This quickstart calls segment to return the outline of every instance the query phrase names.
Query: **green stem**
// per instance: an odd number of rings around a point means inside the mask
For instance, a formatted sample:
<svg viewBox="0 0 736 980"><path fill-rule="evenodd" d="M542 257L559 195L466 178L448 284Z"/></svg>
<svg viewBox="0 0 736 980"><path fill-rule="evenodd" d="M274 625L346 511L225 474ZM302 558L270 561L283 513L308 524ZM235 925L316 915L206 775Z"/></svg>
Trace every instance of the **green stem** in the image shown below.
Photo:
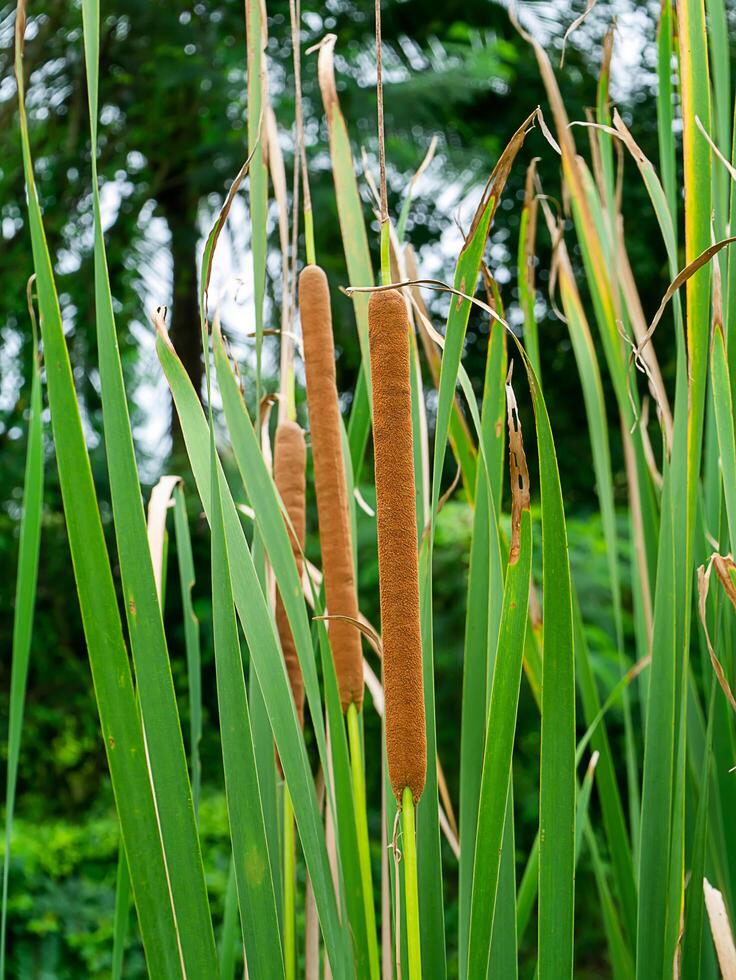
<svg viewBox="0 0 736 980"><path fill-rule="evenodd" d="M291 421L296 421L297 417L295 394L295 376L293 363L289 365L286 385L287 397L287 418Z"/></svg>
<svg viewBox="0 0 736 980"><path fill-rule="evenodd" d="M236 946L238 945L239 915L234 863L231 857L226 888L224 912L219 953L220 980L233 980L235 973L235 966Z"/></svg>
<svg viewBox="0 0 736 980"><path fill-rule="evenodd" d="M284 848L283 857L284 878L283 897L283 934L285 969L286 980L295 980L296 974L295 900L295 840L293 810L288 788L284 782L283 813L283 844Z"/></svg>
<svg viewBox="0 0 736 980"><path fill-rule="evenodd" d="M386 286L391 284L390 257L390 224L388 219L381 222L380 229L380 247L381 275L382 285Z"/></svg>
<svg viewBox="0 0 736 980"><path fill-rule="evenodd" d="M402 823L404 874L409 980L421 980L422 972L421 963L418 890L416 840L415 835L414 804L411 790L407 787L403 790L402 807Z"/></svg>
<svg viewBox="0 0 736 980"><path fill-rule="evenodd" d="M314 235L313 216L311 208L305 208L304 212L305 242L307 263L311 265L316 263Z"/></svg>
<svg viewBox="0 0 736 980"><path fill-rule="evenodd" d="M125 947L127 938L130 914L130 903L131 893L129 871L122 839L119 846L118 864L116 884L113 933L113 952L111 976L113 980L121 980L123 973L123 966Z"/></svg>
<svg viewBox="0 0 736 980"><path fill-rule="evenodd" d="M380 977L379 959L370 857L365 784L361 744L360 723L356 704L352 703L347 708L347 722L356 828L359 853L359 862L362 882L371 979L376 980Z"/></svg>

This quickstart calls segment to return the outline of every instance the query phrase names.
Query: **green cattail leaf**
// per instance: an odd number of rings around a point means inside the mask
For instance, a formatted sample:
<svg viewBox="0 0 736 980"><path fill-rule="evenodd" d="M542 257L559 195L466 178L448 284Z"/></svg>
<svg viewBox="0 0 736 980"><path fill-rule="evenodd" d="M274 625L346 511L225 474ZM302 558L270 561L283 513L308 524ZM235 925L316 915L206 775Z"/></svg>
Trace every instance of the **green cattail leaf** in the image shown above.
<svg viewBox="0 0 736 980"><path fill-rule="evenodd" d="M708 41L709 61L712 75L713 119L714 130L711 135L723 155L728 159L731 149L731 119L733 108L733 97L731 89L729 41L729 30L724 0L706 0L706 9L708 21ZM729 175L724 167L718 166L713 173L713 194L714 220L717 240L726 236L728 225L729 187Z"/></svg>
<svg viewBox="0 0 736 980"><path fill-rule="evenodd" d="M334 782L337 841L344 888L344 901L348 917L354 952L356 978L375 978L376 959L372 962L365 910L365 901L373 901L372 893L367 896L361 872L355 808L344 716L341 705L334 664L324 623L318 622L318 631L325 690L325 700L330 736L330 744ZM375 950L375 933L372 938Z"/></svg>
<svg viewBox="0 0 736 980"><path fill-rule="evenodd" d="M7 754L5 833L2 891L2 918L0 937L0 979L5 977L7 919L11 844L26 688L30 656L38 570L43 502L44 459L40 365L34 310L28 307L33 319L33 340L30 408L20 529L13 626Z"/></svg>
<svg viewBox="0 0 736 980"><path fill-rule="evenodd" d="M131 892L130 881L130 875L124 849L122 842L119 848L116 881L114 918L113 923L113 943L111 976L112 980L122 980L123 974L125 947L127 941L129 929Z"/></svg>
<svg viewBox="0 0 736 980"><path fill-rule="evenodd" d="M540 798L539 927L539 980L559 980L572 976L573 953L575 804L575 685L571 587L565 515L553 437L545 402L533 373L530 379L535 415L540 473L543 572L543 648Z"/></svg>
<svg viewBox="0 0 736 980"><path fill-rule="evenodd" d="M493 322L487 357L481 420L482 443L487 466L478 466L476 472L475 502L470 550L464 656L460 761L460 837L462 842L459 873L459 947L460 975L465 976L474 854L487 708L492 667L491 656L496 647L503 599L503 569L497 523L497 510L500 504L502 455L505 429L504 418L503 384L507 373L505 333L503 325Z"/></svg>
<svg viewBox="0 0 736 980"><path fill-rule="evenodd" d="M582 387L589 432L602 522L606 545L616 641L620 652L623 648L623 631L617 533L612 470L603 386L593 341L565 246L562 241L558 251L560 293ZM601 754L603 778L597 779L602 799L605 825L617 880L617 888L625 913L625 920L631 937L636 933L636 899L631 850L607 740L604 731L595 746ZM589 666L584 674L583 702L587 720L591 721L595 714L598 696ZM624 666L622 656L618 661Z"/></svg>
<svg viewBox="0 0 736 980"><path fill-rule="evenodd" d="M432 553L441 482L457 380L467 381L467 376L461 369L461 357L471 303L458 297L452 300L448 317L440 373L432 477L429 543L420 554L420 586L423 632L424 690L427 727L427 780L422 806L418 812L417 840L420 888L425 903L420 907L421 917L423 958L439 976L445 973L444 918L442 896L442 867L439 846L439 816L437 802L436 736L432 641ZM458 260L454 278L454 288L464 293L472 293L479 275L486 241L499 198L514 160L532 123L533 114L519 128L502 154L486 186ZM471 388L468 404L472 414L478 414Z"/></svg>
<svg viewBox="0 0 736 980"><path fill-rule="evenodd" d="M618 912L608 884L607 869L600 854L595 834L589 821L585 826L585 837L590 854L599 895L602 918L609 952L614 980L633 980L635 970L630 946L626 941L619 921Z"/></svg>
<svg viewBox="0 0 736 980"><path fill-rule="evenodd" d="M655 613L645 737L644 774L642 804L641 846L638 872L639 894L637 940L637 974L639 978L664 975L664 940L670 852L675 710L675 670L676 624L671 612L676 602L674 524L671 496L671 478L666 473L662 504L655 604Z"/></svg>
<svg viewBox="0 0 736 980"><path fill-rule="evenodd" d="M235 961L237 949L239 945L238 915L238 902L234 863L231 858L228 874L225 897L225 905L220 936L219 961L220 971L220 980L233 980L235 972Z"/></svg>
<svg viewBox="0 0 736 980"><path fill-rule="evenodd" d="M518 556L507 568L498 644L504 655L496 655L492 679L478 811L478 825L475 849L470 917L467 977L487 976L498 885L500 874L502 849L521 674L531 573L531 514L527 507L521 514L521 530Z"/></svg>
<svg viewBox="0 0 736 980"><path fill-rule="evenodd" d="M282 858L280 844L281 830L277 782L277 769L273 738L264 695L251 660L247 681L251 727L265 823L267 832L268 849L277 907L282 910L283 892ZM264 545L260 535L255 528L252 540L252 554L254 567L264 595L268 596L267 560Z"/></svg>
<svg viewBox="0 0 736 980"><path fill-rule="evenodd" d="M631 943L636 932L637 898L632 853L608 735L592 668L590 656L577 603L574 605L575 652L577 676L585 720L589 727L595 724L595 728L590 736L590 741L594 750L600 754L596 775L597 788L601 803L603 822L611 858L616 888L622 910L623 920Z"/></svg>
<svg viewBox="0 0 736 980"><path fill-rule="evenodd" d="M682 976L699 980L702 962L701 949L703 935L704 905L702 883L705 873L708 838L708 819L710 778L703 778L695 823L690 880L686 894L686 911L682 943ZM709 706L704 759L710 760L712 751L716 693L716 677L711 680L711 693Z"/></svg>
<svg viewBox="0 0 736 980"><path fill-rule="evenodd" d="M211 547L213 622L216 674L225 785L237 891L248 974L253 977L284 978L284 964L257 769L233 596L230 568L236 559L230 554L224 525L220 470L211 431L211 459L212 543Z"/></svg>
<svg viewBox="0 0 736 980"><path fill-rule="evenodd" d="M671 972L679 928L679 913L684 876L684 829L686 698L692 587L692 570L705 404L710 304L710 270L707 263L687 280L686 346L687 365L681 355L678 359L675 426L669 482L665 473L652 646L652 653L645 744L639 884L639 908L637 942L637 977L641 979ZM685 185L685 257L687 266L710 245L711 175L711 151L696 122L710 129L710 92L704 3L700 0L687 0L678 6L680 71L683 112L683 154Z"/></svg>
<svg viewBox="0 0 736 980"><path fill-rule="evenodd" d="M154 578L121 365L108 273L96 168L96 149L92 161L94 229L95 300L104 431L116 537L127 619L139 697L174 911L179 931L183 967L187 977L211 978L216 970L216 951L195 817L161 611ZM97 94L99 51L99 0L83 0L83 21L92 145L97 145Z"/></svg>
<svg viewBox="0 0 736 980"><path fill-rule="evenodd" d="M657 40L657 74L658 78L657 99L657 116L659 163L665 193L672 222L676 226L677 218L676 155L673 121L673 90L672 81L673 67L672 63L673 55L673 17L672 0L662 0Z"/></svg>
<svg viewBox="0 0 736 980"><path fill-rule="evenodd" d="M713 336L711 359L711 376L713 388L714 408L720 460L720 466L732 554L736 553L736 437L734 433L734 418L730 377L723 330L721 325L717 323Z"/></svg>
<svg viewBox="0 0 736 980"><path fill-rule="evenodd" d="M135 697L115 591L63 329L61 315L35 184L24 102L22 47L25 24L25 5L20 3L16 23L16 78L18 84L23 161L28 200L28 213L45 358L47 388L61 489L73 566L104 741L138 913L149 972L153 978L175 978L182 975L179 943L172 909L162 847L147 765L142 725Z"/></svg>

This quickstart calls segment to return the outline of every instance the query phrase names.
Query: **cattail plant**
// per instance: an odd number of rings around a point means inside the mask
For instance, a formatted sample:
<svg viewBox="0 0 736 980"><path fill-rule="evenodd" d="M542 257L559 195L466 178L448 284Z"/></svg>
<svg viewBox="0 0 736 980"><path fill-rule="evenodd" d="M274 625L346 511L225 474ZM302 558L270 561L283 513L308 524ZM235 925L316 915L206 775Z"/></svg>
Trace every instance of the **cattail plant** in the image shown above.
<svg viewBox="0 0 736 980"><path fill-rule="evenodd" d="M296 421L288 419L280 422L276 430L274 448L274 481L291 524L289 535L298 572L301 579L306 528L306 445L303 431ZM283 903L282 908L284 955L287 979L296 976L295 930L295 841L292 803L288 788L284 784L283 811ZM304 684L295 641L279 588L276 588L275 619L282 652L300 725L304 726ZM287 361L286 386L293 374ZM277 752L277 761L280 773L284 772Z"/></svg>
<svg viewBox="0 0 736 980"><path fill-rule="evenodd" d="M364 688L360 634L357 628L358 608L345 471L342 451L341 424L335 373L335 356L328 282L324 271L316 264L308 264L299 277L299 294L314 470L326 603L330 620L329 633L340 699L347 724L359 860L371 977L377 979L379 967L365 794L365 780L360 721ZM309 227L308 199L305 195L305 224Z"/></svg>
<svg viewBox="0 0 736 980"><path fill-rule="evenodd" d="M318 265L310 265L303 269L299 279L299 291L316 496L327 609L331 617L346 617L356 622L358 610L346 482L343 461L340 418L335 369L335 356L328 282L324 272ZM363 699L363 677L360 633L348 619L331 618L329 627L330 639L341 702L345 712L351 703L361 710Z"/></svg>
<svg viewBox="0 0 736 980"><path fill-rule="evenodd" d="M274 480L291 523L290 537L297 568L301 576L303 563L302 559L306 530L305 492L306 488L306 445L303 431L296 421L284 421L276 429L274 449ZM277 629L296 709L301 725L304 721L304 684L295 643L280 593L277 588L275 612Z"/></svg>
<svg viewBox="0 0 736 980"><path fill-rule="evenodd" d="M374 630L359 613L328 284L317 264L301 113L299 0L290 2L306 263L299 287L323 571L337 694L327 658L320 678L300 586L305 532L305 437L297 422L292 327L299 235L299 176L292 201L291 282L286 281L289 209L274 117L266 155L259 126L268 76L265 3L246 2L249 158L232 184L203 250L199 302L207 380L207 412L158 314L156 352L172 394L191 472L180 474L198 496L211 529L212 630L231 870L221 923L208 886L213 849L202 847L197 812L202 680L192 593L195 569L181 488L174 509L192 719L190 790L167 638L155 587L165 583L162 546L150 557L115 323L97 176L100 2L81 3L89 110L99 368L112 505L107 535L97 494L44 224L55 203L34 182L35 118L24 107L25 1L19 0L16 22L16 73L27 207L45 371L34 357L28 458L12 657L3 892L0 913L0 980L23 971L9 867L24 696L31 644L44 457L57 466L69 546L121 836L111 977L132 975L126 959L131 895L150 976L231 979L246 973L261 980L295 980L302 963L297 949L303 922L305 977L318 978L321 949L335 978L426 977L588 976L578 940L596 926L608 952L596 949L595 974L641 979L734 977L736 866L728 830L736 825L733 787L736 509L736 271L729 173L721 158L734 145L726 0L676 0L661 0L658 45L658 166L647 158L607 96L614 36L605 41L587 164L547 51L529 35L551 111L549 127L536 112L522 124L497 161L453 269L452 285L417 278L408 241L412 185L391 235L383 131L380 0L376 12L381 285L376 291L360 190L334 75L334 35L321 43L318 67L343 244L363 362L346 422L352 467L359 473L373 422L384 687L362 659L358 619L379 648ZM272 480L268 439L260 440L218 327L209 335L208 290L217 239L251 162L249 187L255 300L255 403L271 378L261 377L271 185L279 212L282 259L282 372ZM610 621L596 614L596 650L588 650L589 604L583 573L572 577L560 466L568 447L555 444L552 358L537 337L534 282L536 204L553 244L550 310L560 303L581 385L602 530L585 517L592 552L606 552ZM533 167L528 170L518 253L525 367L536 435L534 510L542 558L532 546L532 514L519 415L509 382L506 388L512 495L503 494L503 397L511 335L495 284L492 304L475 298L499 199L535 117L541 170L561 150L562 184L554 193L570 203L571 222L557 225ZM446 714L451 699L434 700L435 663L420 613L416 492L429 499L421 602L431 623L432 565L446 457L451 450L462 471L472 534L468 570L461 723ZM374 709L384 718L389 781L398 805L393 854L400 873L391 880L388 855L394 801L383 809L382 965L378 950L372 877L365 767L378 779L383 759L362 714L364 668ZM672 283L650 325L627 252L639 229L623 223L630 183L638 207L648 193L663 238L657 247ZM522 686L540 723L538 831L525 855L530 804L516 805L513 786L528 759L517 737ZM421 285L453 292L443 340L414 292L424 331L425 359L415 359L406 297ZM471 302L491 316L481 400L462 362ZM426 431L414 423L428 387L437 391L432 476L415 463L431 455ZM437 735L459 726L460 825L453 818L452 746ZM675 334L674 370L660 371L656 358L667 317ZM610 719L622 708L625 753L614 752ZM227 435L238 469L226 478L218 448ZM632 738L628 696L647 721L640 738ZM391 255L409 272L409 283L391 282ZM221 792L219 773L205 774L202 793ZM215 378L226 424L215 426ZM305 690L310 706L310 745L303 732ZM296 910L299 882L307 882L303 917ZM41 437L44 392L52 426ZM647 425L646 396L658 410ZM533 600L541 578L542 616ZM271 571L280 590L272 608ZM115 534L115 567L106 546Z"/></svg>
<svg viewBox="0 0 736 980"><path fill-rule="evenodd" d="M369 329L374 417L374 449L377 510L379 577L387 755L390 780L397 801L401 803L405 788L409 788L415 803L419 801L424 788L426 773L426 744L418 574L417 533L409 361L409 323L405 301L397 290L374 292L369 302Z"/></svg>
<svg viewBox="0 0 736 980"><path fill-rule="evenodd" d="M418 571L416 512L410 380L409 323L405 301L397 290L374 292L369 303L368 317L374 416L373 421L383 668L386 750L391 787L402 810L409 973L411 980L421 977L417 875L415 844L414 809L424 790L427 762Z"/></svg>

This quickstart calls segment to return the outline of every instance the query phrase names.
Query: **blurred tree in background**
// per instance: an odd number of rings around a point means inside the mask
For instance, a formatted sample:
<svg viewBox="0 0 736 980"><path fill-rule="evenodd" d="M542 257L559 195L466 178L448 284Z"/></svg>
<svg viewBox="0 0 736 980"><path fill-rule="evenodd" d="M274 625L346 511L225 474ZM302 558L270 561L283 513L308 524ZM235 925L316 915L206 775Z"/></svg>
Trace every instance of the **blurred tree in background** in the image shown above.
<svg viewBox="0 0 736 980"><path fill-rule="evenodd" d="M143 413L152 409L136 400L141 332L149 332L147 308L163 301L171 307L172 338L192 378L202 375L197 306L197 254L207 222L244 159L247 117L243 11L241 2L203 3L125 0L102 7L100 164L112 283L133 401ZM513 29L504 5L486 0L445 4L431 17L417 0L387 4L383 17L386 71L387 151L392 212L397 213L405 187L436 134L440 141L436 159L418 190L407 231L417 250L433 245L430 260L434 273L449 275L456 213L467 192L480 186L519 123L545 98L531 50ZM80 394L92 433L99 431L95 330L91 283L91 212L88 127L79 2L31 3L26 68L30 81L28 102L40 190ZM22 215L23 191L10 44L4 42L0 56L0 196L6 286L0 299L4 348L0 432L3 442L17 442L23 404L16 402L29 347L24 286L30 269L28 236ZM359 162L361 146L375 169L375 108L373 23L364 6L337 0L316 11L303 5L302 51L329 32L337 33L336 64L340 94ZM346 280L326 146L326 129L316 77L316 56L303 56L306 125L319 256L335 287ZM541 171L548 193L556 193L557 160L538 130L531 136L513 172L494 234L490 263L507 305L513 304L519 196L526 162L535 154L542 156ZM570 40L561 80L571 118L581 119L594 99L601 37L616 12L629 10L628 0L600 2L591 17ZM293 145L293 81L288 2L269 2L269 86L290 170ZM645 151L656 157L654 107L648 96L651 78L646 59L635 82L628 76L622 85L623 111L636 109L636 136ZM349 301L338 301L337 331L343 389L352 388L358 354ZM556 48L568 21L559 4L526 3L534 27ZM638 236L634 264L656 303L662 278L657 249L647 249L647 234ZM656 35L656 9L642 7L620 42L622 47ZM542 324L543 359L554 375L563 330ZM482 376L483 346L477 343L480 325L473 322L469 339L469 372L474 380ZM11 39L15 13L11 4L0 7L0 37ZM548 259L546 232L540 232L540 288L543 292ZM277 304L282 290L276 263L270 289ZM248 278L247 257L239 254L236 273ZM161 459L162 446L140 446Z"/></svg>

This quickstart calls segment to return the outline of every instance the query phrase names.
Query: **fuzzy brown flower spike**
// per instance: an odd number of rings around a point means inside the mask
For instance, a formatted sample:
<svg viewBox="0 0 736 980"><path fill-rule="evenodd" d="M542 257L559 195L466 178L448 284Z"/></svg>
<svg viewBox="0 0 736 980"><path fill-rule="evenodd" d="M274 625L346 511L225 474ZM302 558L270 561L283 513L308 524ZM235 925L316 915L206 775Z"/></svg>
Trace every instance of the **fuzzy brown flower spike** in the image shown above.
<svg viewBox="0 0 736 980"><path fill-rule="evenodd" d="M300 579L303 565L302 558L306 527L305 495L306 487L306 446L303 431L296 422L287 421L280 424L276 430L274 450L274 480L292 525L296 540L290 531L291 543ZM297 713L302 727L304 720L304 689L302 673L295 644L280 592L277 589L275 614L278 633Z"/></svg>
<svg viewBox="0 0 736 980"><path fill-rule="evenodd" d="M405 787L409 787L417 803L423 791L426 775L426 738L418 575L417 531L411 408L409 324L405 301L397 290L372 293L369 304L369 336L372 380L375 475L377 504L378 548L387 760L392 788L400 804Z"/></svg>
<svg viewBox="0 0 736 980"><path fill-rule="evenodd" d="M357 621L358 611L346 482L342 453L340 419L335 368L335 357L328 283L324 271L315 264L304 268L299 279L299 295L316 493L327 610L330 617L341 616ZM363 701L363 671L360 632L347 620L331 619L328 628L343 712L353 702L360 711Z"/></svg>

